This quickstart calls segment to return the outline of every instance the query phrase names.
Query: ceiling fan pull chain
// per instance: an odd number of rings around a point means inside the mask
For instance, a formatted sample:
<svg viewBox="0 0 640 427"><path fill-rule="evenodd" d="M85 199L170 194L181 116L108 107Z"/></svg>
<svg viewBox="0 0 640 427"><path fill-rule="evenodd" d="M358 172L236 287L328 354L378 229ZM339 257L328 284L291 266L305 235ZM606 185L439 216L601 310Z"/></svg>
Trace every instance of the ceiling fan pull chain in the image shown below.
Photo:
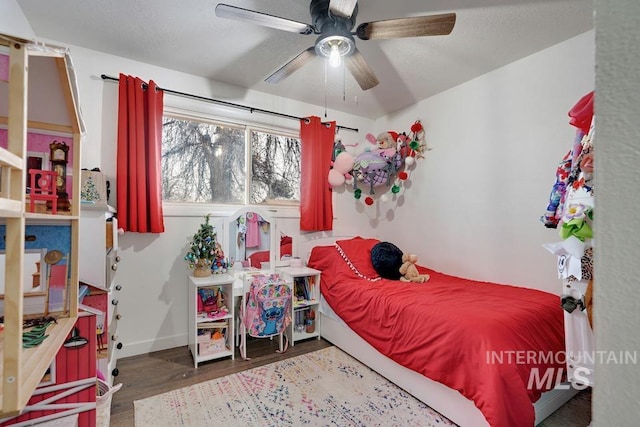
<svg viewBox="0 0 640 427"><path fill-rule="evenodd" d="M346 68L343 61L342 67L343 73L342 77L343 79L343 102L346 102L346 72L345 68Z"/></svg>
<svg viewBox="0 0 640 427"><path fill-rule="evenodd" d="M324 59L324 110L324 115L326 119L327 117L327 83L328 79L327 75L328 71L328 61Z"/></svg>

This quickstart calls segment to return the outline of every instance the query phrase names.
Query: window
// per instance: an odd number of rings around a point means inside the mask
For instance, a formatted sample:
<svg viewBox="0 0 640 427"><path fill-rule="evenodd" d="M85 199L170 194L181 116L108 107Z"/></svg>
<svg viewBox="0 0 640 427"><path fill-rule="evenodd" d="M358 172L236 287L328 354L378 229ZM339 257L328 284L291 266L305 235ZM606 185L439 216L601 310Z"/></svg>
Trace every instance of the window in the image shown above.
<svg viewBox="0 0 640 427"><path fill-rule="evenodd" d="M293 204L299 202L300 188L300 141L297 136L271 131L253 129L247 126L223 124L210 121L171 115L164 115L163 122L162 160L163 200L170 202L238 204ZM246 158L250 160L248 169Z"/></svg>
<svg viewBox="0 0 640 427"><path fill-rule="evenodd" d="M162 167L163 200L174 202L199 202L244 203L246 179L245 166L245 130L240 127L233 127L169 116L163 116Z"/></svg>
<svg viewBox="0 0 640 427"><path fill-rule="evenodd" d="M294 137L250 130L251 140L252 166L251 203L255 204L272 203L281 203L289 201L300 201L300 141L299 137Z"/></svg>

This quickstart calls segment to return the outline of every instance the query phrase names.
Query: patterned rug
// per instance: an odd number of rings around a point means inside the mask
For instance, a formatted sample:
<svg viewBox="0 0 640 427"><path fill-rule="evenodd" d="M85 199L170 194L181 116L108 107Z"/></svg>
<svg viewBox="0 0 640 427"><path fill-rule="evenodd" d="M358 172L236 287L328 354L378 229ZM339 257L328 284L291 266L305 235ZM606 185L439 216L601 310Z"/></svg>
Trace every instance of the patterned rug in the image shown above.
<svg viewBox="0 0 640 427"><path fill-rule="evenodd" d="M134 402L135 412L135 425L139 427L154 426L240 426L244 427L271 426L410 426L454 426L451 422L395 385L335 347L328 347L321 350L140 400Z"/></svg>

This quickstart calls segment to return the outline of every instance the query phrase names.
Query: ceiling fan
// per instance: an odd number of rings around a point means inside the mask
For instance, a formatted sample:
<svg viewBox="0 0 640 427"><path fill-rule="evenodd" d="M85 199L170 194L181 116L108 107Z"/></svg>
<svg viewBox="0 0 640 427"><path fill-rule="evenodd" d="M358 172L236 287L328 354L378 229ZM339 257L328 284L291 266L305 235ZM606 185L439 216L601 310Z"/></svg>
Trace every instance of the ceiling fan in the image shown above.
<svg viewBox="0 0 640 427"><path fill-rule="evenodd" d="M339 65L343 59L348 69L363 90L367 90L376 86L379 82L373 71L355 45L355 36L362 40L387 39L406 37L417 37L450 34L455 24L457 14L453 13L393 19L362 23L353 31L358 11L358 0L311 0L310 9L312 25L260 12L220 3L215 8L216 16L248 22L280 30L307 35L311 34L319 35L314 45L303 51L264 80L270 83L278 83L299 69L316 56L327 57L331 65Z"/></svg>

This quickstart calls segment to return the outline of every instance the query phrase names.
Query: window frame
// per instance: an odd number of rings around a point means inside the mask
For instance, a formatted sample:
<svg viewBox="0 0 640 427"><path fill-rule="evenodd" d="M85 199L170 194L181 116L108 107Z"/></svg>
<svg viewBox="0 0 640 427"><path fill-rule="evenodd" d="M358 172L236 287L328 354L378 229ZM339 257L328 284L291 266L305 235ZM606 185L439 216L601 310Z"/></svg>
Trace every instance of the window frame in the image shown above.
<svg viewBox="0 0 640 427"><path fill-rule="evenodd" d="M250 203L251 197L251 187L252 183L250 166L251 162L251 132L254 131L273 134L290 138L300 138L299 131L292 128L268 124L262 124L245 120L234 120L210 113L188 110L164 105L163 116L168 116L184 120L198 121L243 129L245 134L245 164L248 168L245 188L244 203L188 202L171 202L162 200L164 217L181 216L201 216L208 213L214 216L228 216L243 207L260 207L275 213L280 217L299 218L299 201L276 201L260 204Z"/></svg>

